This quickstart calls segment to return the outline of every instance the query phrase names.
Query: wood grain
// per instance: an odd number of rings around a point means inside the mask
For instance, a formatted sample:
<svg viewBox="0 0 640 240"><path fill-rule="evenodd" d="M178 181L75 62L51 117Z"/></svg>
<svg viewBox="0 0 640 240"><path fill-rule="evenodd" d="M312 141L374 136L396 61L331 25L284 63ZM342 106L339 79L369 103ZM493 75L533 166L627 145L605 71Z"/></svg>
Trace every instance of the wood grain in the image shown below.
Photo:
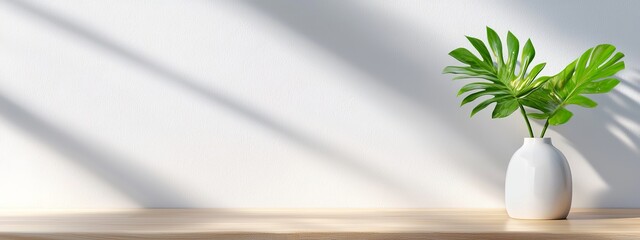
<svg viewBox="0 0 640 240"><path fill-rule="evenodd" d="M640 209L573 209L567 220L517 220L508 218L504 210L478 209L135 209L130 210L67 210L29 211L5 210L0 212L0 239L115 239L300 239L565 239L640 239Z"/></svg>

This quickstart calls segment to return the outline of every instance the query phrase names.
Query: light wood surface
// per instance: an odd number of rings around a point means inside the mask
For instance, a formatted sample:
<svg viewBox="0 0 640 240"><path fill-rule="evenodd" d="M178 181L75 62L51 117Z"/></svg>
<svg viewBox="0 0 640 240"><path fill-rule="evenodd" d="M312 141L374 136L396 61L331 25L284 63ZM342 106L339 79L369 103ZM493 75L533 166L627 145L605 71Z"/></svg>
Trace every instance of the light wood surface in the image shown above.
<svg viewBox="0 0 640 240"><path fill-rule="evenodd" d="M141 209L137 210L90 210L30 211L4 210L0 211L0 239L184 239L515 239L568 239L640 239L640 209L573 209L567 220L517 220L508 218L504 210L472 209L223 209Z"/></svg>

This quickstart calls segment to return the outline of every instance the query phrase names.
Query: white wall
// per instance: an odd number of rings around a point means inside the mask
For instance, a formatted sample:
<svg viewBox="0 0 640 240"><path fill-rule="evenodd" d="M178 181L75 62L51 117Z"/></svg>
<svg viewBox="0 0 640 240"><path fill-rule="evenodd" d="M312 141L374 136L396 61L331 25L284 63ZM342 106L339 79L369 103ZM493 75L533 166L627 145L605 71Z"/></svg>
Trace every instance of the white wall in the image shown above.
<svg viewBox="0 0 640 240"><path fill-rule="evenodd" d="M504 177L508 160L527 134L524 123L517 113L507 119L491 120L488 111L469 119L470 106L461 108L455 94L463 82L454 82L440 72L444 66L456 64L446 53L459 46L469 46L463 35L484 37L485 26L491 26L504 36L509 29L524 41L529 36L537 48L537 60L550 63L543 74L553 74L589 47L610 42L626 54L627 69L619 74L623 82L611 95L593 97L601 104L596 110L574 109L575 116L569 124L551 129L554 142L567 156L574 174L574 207L640 207L640 30L639 1L268 1L84 1L78 0L38 1L0 0L0 208L225 207L502 207Z"/></svg>

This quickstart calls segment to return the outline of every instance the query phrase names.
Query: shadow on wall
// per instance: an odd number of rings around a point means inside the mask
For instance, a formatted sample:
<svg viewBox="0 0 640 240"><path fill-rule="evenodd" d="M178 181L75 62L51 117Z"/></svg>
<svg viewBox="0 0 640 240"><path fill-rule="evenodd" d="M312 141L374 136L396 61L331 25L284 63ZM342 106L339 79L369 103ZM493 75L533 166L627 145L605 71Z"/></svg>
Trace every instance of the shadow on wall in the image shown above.
<svg viewBox="0 0 640 240"><path fill-rule="evenodd" d="M587 109L575 111L578 118L574 119L570 124L557 128L557 132L566 137L573 146L577 150L584 156L609 187L594 200L595 207L638 207L637 203L640 202L640 176L638 172L640 168L640 113L640 102L630 96L640 97L640 72L635 79L623 79L618 88L608 95L591 97L600 104L596 109ZM625 89L624 93L620 89Z"/></svg>
<svg viewBox="0 0 640 240"><path fill-rule="evenodd" d="M462 110L458 108L458 101L455 97L456 90L449 77L441 74L445 61L440 60L449 57L442 51L437 37L425 39L419 32L365 6L358 5L353 1L322 1L318 0L306 1L277 0L271 1L245 0L246 5L259 11L315 45L369 76L370 81L362 84L375 84L389 90L412 104L416 111L424 112L431 118L437 118L450 133L459 135L460 146L465 140L468 146L476 146L490 162L479 161L475 158L471 159L457 159L443 162L452 163L457 171L474 178L483 187L499 199L502 199L505 171L510 155L519 146L522 136L518 133L503 131L499 133L510 139L517 139L511 147L513 151L505 151L505 145L487 138L496 134L491 129L470 126L467 112L461 115ZM384 111L395 111L395 106L384 103L379 104L388 106ZM420 49L412 49L401 46L406 43L411 46L418 46ZM428 132L424 132L425 136L439 137ZM444 53L440 56L434 57L434 53ZM522 133L527 131L523 128Z"/></svg>
<svg viewBox="0 0 640 240"><path fill-rule="evenodd" d="M638 12L640 9L640 2L632 0L623 0L603 2L598 0L571 0L559 1L547 0L534 2L528 1L516 1L521 5L523 9L529 9L531 13L540 15L547 29L557 29L557 33L565 34L569 38L576 42L587 41L591 44L602 43L610 43L619 47L623 46L627 47L623 51L629 56L639 57L640 51L638 44L638 39L640 34L637 30L640 19Z"/></svg>
<svg viewBox="0 0 640 240"><path fill-rule="evenodd" d="M490 130L480 127L472 128L465 118L458 117L460 110L452 105L442 104L443 99L452 98L456 90L440 73L442 68L440 58L428 57L417 57L400 48L394 38L402 38L416 46L425 46L424 52L440 52L433 50L441 44L433 39L423 39L419 34L393 20L350 2L324 1L247 1L247 5L260 11L321 48L343 60L355 68L369 75L372 83L389 89L415 104L416 108L448 124L445 128L462 136L471 145L477 145L491 162L478 162L473 159L458 159L452 161L460 171L486 184L495 196L501 198L506 166L512 151L506 151L504 146L487 140L485 136L495 135ZM2 0L10 5L57 28L61 29L157 76L158 81L184 89L214 105L221 106L259 126L268 130L297 146L318 154L334 166L350 170L355 175L376 183L388 191L392 191L410 201L419 201L420 197L400 182L384 173L367 166L364 161L324 142L282 124L274 117L245 105L236 100L217 91L197 84L198 80L193 79L121 45L96 31L65 19L50 11L26 2L15 0ZM593 97L601 103L598 108L581 113L568 125L557 128L590 162L610 187L609 192L603 194L600 199L602 206L624 206L634 202L640 202L640 196L634 183L640 182L635 173L639 166L637 148L640 143L636 133L631 132L616 117L620 116L637 125L640 113L638 102L621 92L616 92L610 96ZM166 204L189 205L188 199L179 199L180 192L157 187L157 177L116 165L111 160L121 158L93 146L88 145L41 120L34 114L23 109L8 99L0 96L0 113L16 125L32 133L61 151L66 153L79 164L101 176L145 207L157 207L159 203L153 198L168 199ZM550 15L548 19L556 21L561 27L564 21L570 22L585 18L577 15L568 16L543 9L539 11ZM619 136L602 126L612 126L623 131L635 146L624 145ZM634 90L640 97L638 79L626 79L623 84ZM513 133L502 133L511 139L520 139L520 135ZM574 26L563 26L574 31L581 31ZM594 32L585 30L585 37ZM615 99L621 99L625 104L617 103ZM513 150L521 143L516 141ZM617 154L611 159L612 151Z"/></svg>
<svg viewBox="0 0 640 240"><path fill-rule="evenodd" d="M82 139L69 134L22 107L4 96L0 95L0 115L14 125L48 144L68 158L75 160L75 163L94 174L122 193L141 207L187 207L192 205L191 201L185 197L186 195L178 190L173 188L162 178L135 167L131 160L116 155L109 151L93 145Z"/></svg>
<svg viewBox="0 0 640 240"><path fill-rule="evenodd" d="M416 59L415 54L403 54L395 39L402 38L417 42L414 46L429 46L419 52L434 53L440 44L432 39L422 39L405 26L395 24L393 20L366 10L366 6L358 6L354 2L310 1L300 2L284 0L267 1L245 0L248 5L262 12L301 36L371 76L372 81L394 91L412 101L420 108L442 118L453 127L449 127L449 131L459 131L474 144L481 146L487 156L498 161L492 162L494 168L502 169L506 167L510 154L504 147L490 142L484 137L493 134L480 129L472 128L453 112L460 110L441 103L448 93L440 90L452 88L442 77L438 78L441 67L437 58ZM609 95L593 97L600 105L597 109L576 110L576 118L568 125L554 128L561 134L584 156L609 186L609 190L599 195L596 207L637 207L640 200L640 190L637 184L640 180L640 158L637 153L640 142L639 133L631 131L628 127L640 127L640 104L630 96L640 97L639 79L624 79L620 86L632 89L632 93L616 91ZM640 58L637 41L639 32L630 30L636 28L637 21L628 21L629 16L637 16L640 3L630 1L604 5L599 1L567 1L550 4L541 4L521 1L536 13L544 14L544 18L569 35L601 41L608 38L598 34L607 34L622 42L612 42L628 55ZM466 174L479 175L478 179L490 182L494 189L502 190L504 175L486 175L487 171L474 171ZM473 169L474 163L465 163L463 159L456 159L460 170ZM575 11L576 6L580 6L581 11ZM609 26L616 23L615 29ZM510 139L517 135L510 134ZM613 100L618 98L622 103Z"/></svg>
<svg viewBox="0 0 640 240"><path fill-rule="evenodd" d="M533 13L540 14L541 18L546 20L548 27L557 29L559 33L567 34L567 38L577 42L589 40L588 44L609 43L616 45L620 51L626 54L626 71L630 77L621 78L621 83L614 91L606 95L595 95L591 97L600 104L596 109L581 109L575 107L575 119L565 126L557 127L556 131L569 140L576 150L581 153L610 188L600 194L594 203L596 207L639 207L640 199L640 150L640 69L629 60L640 60L640 47L638 43L640 32L636 30L640 17L640 1L612 1L605 4L601 1L593 0L585 1L571 0L569 1L548 1L547 5L539 2L519 1L523 8L531 9Z"/></svg>
<svg viewBox="0 0 640 240"><path fill-rule="evenodd" d="M412 203L419 202L419 197L402 183L390 177L385 174L362 163L366 162L318 140L303 134L280 123L275 118L243 104L231 97L197 84L195 80L185 76L153 60L136 53L101 34L76 23L70 21L50 11L23 1L11 0L2 0L12 6L53 26L76 36L96 46L109 51L115 56L134 64L157 76L156 80L185 89L194 95L205 100L214 105L221 106L259 126L263 127L295 145L311 151L321 156L331 164L344 169L348 169L356 175L383 187L385 191L392 192ZM44 123L33 118L32 124L21 124L20 126L35 133L53 146L63 150L76 153L78 163L110 181L113 185L134 197L139 198L141 204L146 207L159 207L156 203L150 200L160 194L155 192L145 192L144 188L155 189L145 183L154 182L147 179L141 178L134 178L135 174L118 182L111 178L121 174L124 168L107 165L111 156L103 155L76 143L81 142L65 136L61 131L49 130ZM129 191L129 186L124 185L127 181L131 181L136 191ZM187 202L178 201L172 206L188 206ZM1 113L9 115L25 111L5 111ZM19 109L13 104L6 104L12 109ZM171 194L166 194L167 199L172 199ZM31 114L21 114L27 117ZM59 139L63 144L58 145ZM6 116L11 119L15 116Z"/></svg>

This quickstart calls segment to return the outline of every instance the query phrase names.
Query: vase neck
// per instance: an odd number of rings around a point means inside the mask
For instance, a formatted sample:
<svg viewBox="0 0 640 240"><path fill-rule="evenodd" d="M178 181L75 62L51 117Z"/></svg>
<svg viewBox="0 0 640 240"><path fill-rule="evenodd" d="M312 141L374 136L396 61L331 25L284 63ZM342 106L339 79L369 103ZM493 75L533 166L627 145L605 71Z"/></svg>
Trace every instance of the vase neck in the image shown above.
<svg viewBox="0 0 640 240"><path fill-rule="evenodd" d="M551 138L524 138L524 144L533 144L537 143L552 144Z"/></svg>

